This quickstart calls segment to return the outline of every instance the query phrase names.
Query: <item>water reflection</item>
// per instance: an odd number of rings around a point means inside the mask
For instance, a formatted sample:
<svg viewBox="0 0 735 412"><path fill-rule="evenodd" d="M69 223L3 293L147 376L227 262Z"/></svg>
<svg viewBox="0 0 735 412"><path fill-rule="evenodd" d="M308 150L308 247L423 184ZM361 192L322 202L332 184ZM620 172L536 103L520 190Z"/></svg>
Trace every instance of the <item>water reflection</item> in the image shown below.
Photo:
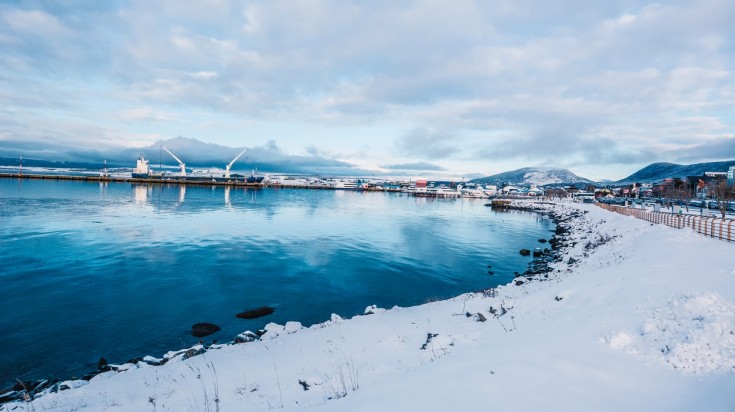
<svg viewBox="0 0 735 412"><path fill-rule="evenodd" d="M551 224L534 214L494 213L480 201L415 198L400 194L287 189L255 189L241 187L79 183L28 180L21 189L11 180L0 182L0 262L6 262L0 274L0 329L13 332L5 336L5 344L19 350L0 352L0 382L11 382L17 377L68 376L95 368L100 355L115 363L146 354L157 354L197 342L186 332L193 322L212 321L223 327L216 339L226 340L246 329L256 330L268 322L300 321L306 324L325 321L332 312L351 317L371 304L385 306L418 304L433 298L447 297L509 281L515 271L522 271L527 261L516 251L538 244L537 239L548 234ZM278 308L269 318L244 323L233 315L244 308L269 304ZM487 264L492 264L496 276L488 277ZM17 328L18 323L34 327Z"/></svg>
<svg viewBox="0 0 735 412"><path fill-rule="evenodd" d="M150 187L146 185L133 185L133 197L136 204L141 205L148 203L148 194L150 190Z"/></svg>

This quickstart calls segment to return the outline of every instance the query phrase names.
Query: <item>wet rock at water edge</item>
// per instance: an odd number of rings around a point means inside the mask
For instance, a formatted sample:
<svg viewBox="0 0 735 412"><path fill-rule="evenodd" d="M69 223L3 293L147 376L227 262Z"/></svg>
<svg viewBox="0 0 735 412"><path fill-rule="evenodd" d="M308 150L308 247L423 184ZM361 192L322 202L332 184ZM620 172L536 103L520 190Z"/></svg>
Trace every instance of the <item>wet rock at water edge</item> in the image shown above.
<svg viewBox="0 0 735 412"><path fill-rule="evenodd" d="M220 326L210 323L197 323L192 326L192 330L191 334L195 337L204 337L212 334L221 330Z"/></svg>
<svg viewBox="0 0 735 412"><path fill-rule="evenodd" d="M0 404L8 403L9 402L22 399L22 396L20 392L16 391L8 391L8 392L0 394Z"/></svg>
<svg viewBox="0 0 735 412"><path fill-rule="evenodd" d="M529 256L531 253L531 251L527 249L522 249L519 251L520 255L525 256Z"/></svg>
<svg viewBox="0 0 735 412"><path fill-rule="evenodd" d="M548 241L545 239L539 239L537 240L541 243L545 243Z"/></svg>
<svg viewBox="0 0 735 412"><path fill-rule="evenodd" d="M264 306L253 309L246 310L237 314L236 317L244 319L254 319L272 314L276 310L272 307L267 306Z"/></svg>
<svg viewBox="0 0 735 412"><path fill-rule="evenodd" d="M536 258L541 256L543 252L538 248L536 248L533 252L533 257Z"/></svg>

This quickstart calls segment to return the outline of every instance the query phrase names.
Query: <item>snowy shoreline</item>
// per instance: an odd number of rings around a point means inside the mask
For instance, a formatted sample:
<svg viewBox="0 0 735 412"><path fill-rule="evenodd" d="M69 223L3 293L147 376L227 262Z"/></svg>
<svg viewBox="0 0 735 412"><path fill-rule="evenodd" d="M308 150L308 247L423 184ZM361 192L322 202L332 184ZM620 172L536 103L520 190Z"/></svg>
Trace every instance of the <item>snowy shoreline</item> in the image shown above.
<svg viewBox="0 0 735 412"><path fill-rule="evenodd" d="M495 408L502 410L733 410L735 397L729 389L735 382L735 257L732 244L702 237L687 229L673 229L608 212L591 205L547 205L515 202L517 206L554 211L569 230L561 261L550 263L551 272L532 281L525 277L487 293L468 293L455 298L408 308L372 309L373 314L344 320L334 315L331 321L305 328L293 321L284 326L269 324L261 340L237 345L225 345L190 358L193 352L170 353L166 365L150 367L146 361L122 366L125 372L105 372L87 381L67 382L77 388L46 394L29 403L17 402L0 405L0 410L172 410L254 410L315 408L325 410L473 410Z"/></svg>

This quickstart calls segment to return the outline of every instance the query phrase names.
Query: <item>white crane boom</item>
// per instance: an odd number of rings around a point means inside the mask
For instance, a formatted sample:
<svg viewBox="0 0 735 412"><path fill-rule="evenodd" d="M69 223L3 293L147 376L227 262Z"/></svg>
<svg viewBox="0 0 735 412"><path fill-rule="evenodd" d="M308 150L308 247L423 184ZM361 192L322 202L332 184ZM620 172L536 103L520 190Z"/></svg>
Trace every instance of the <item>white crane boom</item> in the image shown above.
<svg viewBox="0 0 735 412"><path fill-rule="evenodd" d="M235 162L247 151L247 148L246 148L239 154L226 166L225 177L226 178L230 178L230 169Z"/></svg>
<svg viewBox="0 0 735 412"><path fill-rule="evenodd" d="M162 148L176 160L179 164L181 168L180 176L186 176L186 172L185 165L181 160L165 147L166 146L161 145L161 149Z"/></svg>

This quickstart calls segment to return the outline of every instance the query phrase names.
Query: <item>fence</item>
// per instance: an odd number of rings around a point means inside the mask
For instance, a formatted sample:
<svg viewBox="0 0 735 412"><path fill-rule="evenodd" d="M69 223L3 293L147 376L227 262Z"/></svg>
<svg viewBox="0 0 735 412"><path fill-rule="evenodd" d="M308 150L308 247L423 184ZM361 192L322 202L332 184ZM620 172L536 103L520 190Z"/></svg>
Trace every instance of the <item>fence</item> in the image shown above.
<svg viewBox="0 0 735 412"><path fill-rule="evenodd" d="M735 241L735 219L725 219L714 217L667 213L668 212L658 212L642 209L631 208L601 203L597 204L604 209L625 215L632 216L654 223L661 224L676 228L691 228L698 233L711 237L729 241Z"/></svg>

